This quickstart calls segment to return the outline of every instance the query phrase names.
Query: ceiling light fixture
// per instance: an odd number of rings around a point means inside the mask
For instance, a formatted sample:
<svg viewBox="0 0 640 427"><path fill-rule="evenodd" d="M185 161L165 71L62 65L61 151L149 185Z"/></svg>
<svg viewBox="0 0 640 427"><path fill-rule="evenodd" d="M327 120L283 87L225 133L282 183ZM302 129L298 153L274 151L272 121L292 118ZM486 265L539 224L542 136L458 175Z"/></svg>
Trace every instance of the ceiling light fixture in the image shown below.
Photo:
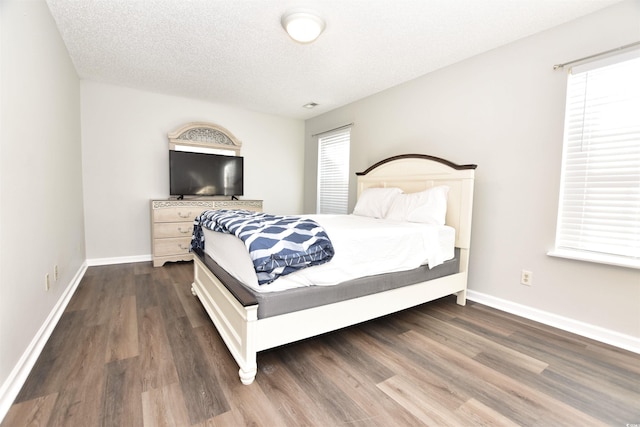
<svg viewBox="0 0 640 427"><path fill-rule="evenodd" d="M283 27L292 39L301 43L312 43L321 34L325 27L325 21L312 11L293 10L284 14L281 19L281 23Z"/></svg>
<svg viewBox="0 0 640 427"><path fill-rule="evenodd" d="M314 102L310 102L302 106L304 108L308 109L312 109L319 105L319 104Z"/></svg>

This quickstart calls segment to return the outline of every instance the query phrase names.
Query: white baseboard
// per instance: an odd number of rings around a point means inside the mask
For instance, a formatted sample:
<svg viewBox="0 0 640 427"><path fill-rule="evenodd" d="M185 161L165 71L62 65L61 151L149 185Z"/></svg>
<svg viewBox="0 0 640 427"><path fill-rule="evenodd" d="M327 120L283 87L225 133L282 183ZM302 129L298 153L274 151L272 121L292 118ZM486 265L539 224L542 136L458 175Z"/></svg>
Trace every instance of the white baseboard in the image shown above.
<svg viewBox="0 0 640 427"><path fill-rule="evenodd" d="M131 263L152 261L152 255L141 255L139 256L119 257L103 258L99 258L87 259L87 265L90 266L113 265L114 264L124 264Z"/></svg>
<svg viewBox="0 0 640 427"><path fill-rule="evenodd" d="M554 327L592 339L617 347L636 353L640 353L640 338L623 334L600 327L523 305L471 290L467 290L467 298L473 301L550 326Z"/></svg>
<svg viewBox="0 0 640 427"><path fill-rule="evenodd" d="M8 377L0 388L0 422L3 420L25 382L53 331L84 275L88 264L84 262L79 269L55 305L47 318L36 334Z"/></svg>

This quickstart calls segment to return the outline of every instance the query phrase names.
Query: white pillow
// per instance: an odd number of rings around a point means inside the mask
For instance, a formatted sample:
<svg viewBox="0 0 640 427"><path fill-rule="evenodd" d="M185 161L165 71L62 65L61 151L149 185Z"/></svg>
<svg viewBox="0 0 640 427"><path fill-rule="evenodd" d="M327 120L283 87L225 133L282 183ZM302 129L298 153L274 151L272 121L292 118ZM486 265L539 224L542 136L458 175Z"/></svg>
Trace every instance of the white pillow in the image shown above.
<svg viewBox="0 0 640 427"><path fill-rule="evenodd" d="M421 192L406 194L400 194L396 197L385 218L393 220L423 223L440 225L444 225L445 221L447 206L447 195L449 190L449 186L437 186Z"/></svg>
<svg viewBox="0 0 640 427"><path fill-rule="evenodd" d="M366 188L361 194L354 209L353 214L363 216L378 218L384 218L395 198L403 192L400 188L390 187L392 188Z"/></svg>

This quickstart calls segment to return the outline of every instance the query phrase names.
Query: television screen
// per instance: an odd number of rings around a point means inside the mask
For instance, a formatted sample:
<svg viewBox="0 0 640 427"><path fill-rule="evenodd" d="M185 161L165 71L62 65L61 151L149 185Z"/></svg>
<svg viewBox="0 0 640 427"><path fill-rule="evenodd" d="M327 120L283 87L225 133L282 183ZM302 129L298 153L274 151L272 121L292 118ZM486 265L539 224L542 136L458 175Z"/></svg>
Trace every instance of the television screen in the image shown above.
<svg viewBox="0 0 640 427"><path fill-rule="evenodd" d="M175 196L234 196L243 195L243 157L178 151L170 150L170 195Z"/></svg>

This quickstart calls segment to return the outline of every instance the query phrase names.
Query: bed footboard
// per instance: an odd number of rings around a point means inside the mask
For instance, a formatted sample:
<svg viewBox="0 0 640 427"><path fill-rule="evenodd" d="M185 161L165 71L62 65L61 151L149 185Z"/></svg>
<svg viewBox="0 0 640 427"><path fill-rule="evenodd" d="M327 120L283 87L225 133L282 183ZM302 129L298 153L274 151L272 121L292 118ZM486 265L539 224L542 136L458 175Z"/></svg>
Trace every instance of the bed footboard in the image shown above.
<svg viewBox="0 0 640 427"><path fill-rule="evenodd" d="M257 371L257 352L349 326L392 313L449 295L457 294L457 304L464 305L466 301L466 290L467 274L462 272L388 291L262 319L257 318L258 304L245 305L237 299L217 275L209 269L208 264L199 257L194 256L194 281L191 291L199 298L240 369L239 374L242 383L248 385L254 381Z"/></svg>
<svg viewBox="0 0 640 427"><path fill-rule="evenodd" d="M199 257L194 256L194 282L192 286L192 291L200 300L225 343L240 368L239 375L243 384L247 385L253 382L257 372L257 368L255 340L255 329L257 318L257 304L243 306L208 268L204 264Z"/></svg>

